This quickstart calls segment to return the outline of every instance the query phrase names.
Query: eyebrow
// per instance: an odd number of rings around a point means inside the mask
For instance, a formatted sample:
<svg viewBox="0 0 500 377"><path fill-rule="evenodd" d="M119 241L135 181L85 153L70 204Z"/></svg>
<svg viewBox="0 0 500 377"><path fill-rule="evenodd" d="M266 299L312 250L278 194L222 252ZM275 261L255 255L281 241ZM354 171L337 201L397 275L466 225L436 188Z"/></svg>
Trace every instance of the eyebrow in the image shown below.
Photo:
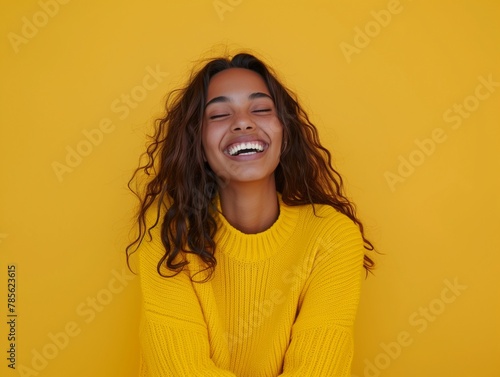
<svg viewBox="0 0 500 377"><path fill-rule="evenodd" d="M205 108L206 109L210 104L224 102L229 102L231 101L229 97L223 96L217 96L219 97L215 97L206 103ZM272 97L269 95L265 93L261 92L254 92L249 95L247 98L251 100L259 98L268 98L274 101Z"/></svg>

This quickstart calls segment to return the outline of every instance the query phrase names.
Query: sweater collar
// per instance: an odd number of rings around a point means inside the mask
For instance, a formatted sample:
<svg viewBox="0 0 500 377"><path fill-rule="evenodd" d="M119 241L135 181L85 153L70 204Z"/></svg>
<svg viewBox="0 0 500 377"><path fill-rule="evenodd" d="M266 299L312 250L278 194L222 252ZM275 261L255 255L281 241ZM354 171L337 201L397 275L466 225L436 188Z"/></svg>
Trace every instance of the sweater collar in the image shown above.
<svg viewBox="0 0 500 377"><path fill-rule="evenodd" d="M218 213L216 214L218 230L215 239L217 247L217 251L238 259L250 262L266 259L278 251L293 233L298 222L300 206L289 206L283 203L281 195L278 192L278 199L280 211L278 218L271 227L259 233L253 234L246 234L233 227L222 214L219 197L216 198L216 202Z"/></svg>

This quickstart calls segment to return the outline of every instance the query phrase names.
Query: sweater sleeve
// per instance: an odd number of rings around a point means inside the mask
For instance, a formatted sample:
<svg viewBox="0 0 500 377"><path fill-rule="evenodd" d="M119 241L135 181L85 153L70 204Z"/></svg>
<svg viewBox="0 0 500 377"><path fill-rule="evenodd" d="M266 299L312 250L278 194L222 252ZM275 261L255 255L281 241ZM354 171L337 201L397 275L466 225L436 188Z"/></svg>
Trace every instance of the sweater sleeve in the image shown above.
<svg viewBox="0 0 500 377"><path fill-rule="evenodd" d="M311 272L302 291L301 303L292 331L291 341L285 357L282 376L322 376L347 377L351 375L351 365L353 354L353 327L358 304L363 273L363 263L364 251L363 242L359 229L348 217L341 216L340 220L328 225L324 232L325 236L320 239L320 245Z"/></svg>
<svg viewBox="0 0 500 377"><path fill-rule="evenodd" d="M202 309L195 291L190 278L187 273L182 272L174 277L161 277L157 271L157 263L165 251L159 238L159 225L152 230L153 238L150 242L147 234L138 250L139 257L141 289L143 298L143 313L140 332L141 360L140 377L165 377L169 376L182 377L203 376L212 377L219 376L230 377L235 375L229 371L221 369L216 365L212 358L208 332Z"/></svg>

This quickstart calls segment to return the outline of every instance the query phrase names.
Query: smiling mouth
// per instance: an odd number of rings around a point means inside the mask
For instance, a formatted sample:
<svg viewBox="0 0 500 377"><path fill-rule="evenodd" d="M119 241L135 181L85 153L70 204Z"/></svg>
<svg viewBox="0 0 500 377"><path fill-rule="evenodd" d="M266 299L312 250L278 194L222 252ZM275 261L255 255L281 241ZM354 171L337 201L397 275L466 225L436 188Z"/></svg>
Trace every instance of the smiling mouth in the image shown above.
<svg viewBox="0 0 500 377"><path fill-rule="evenodd" d="M231 156L250 155L263 152L265 148L265 144L259 141L255 141L253 142L248 142L233 144L226 149L226 153Z"/></svg>

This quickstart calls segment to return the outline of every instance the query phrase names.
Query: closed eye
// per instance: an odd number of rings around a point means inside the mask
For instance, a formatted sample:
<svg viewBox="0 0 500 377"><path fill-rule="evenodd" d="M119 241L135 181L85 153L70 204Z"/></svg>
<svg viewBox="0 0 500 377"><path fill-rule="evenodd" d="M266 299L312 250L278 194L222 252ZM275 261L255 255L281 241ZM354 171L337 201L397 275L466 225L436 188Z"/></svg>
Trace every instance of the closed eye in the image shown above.
<svg viewBox="0 0 500 377"><path fill-rule="evenodd" d="M222 118L229 115L230 114L226 114L227 113L223 114L218 114L210 116L209 119L213 120L215 119Z"/></svg>
<svg viewBox="0 0 500 377"><path fill-rule="evenodd" d="M269 112L273 110L269 108L267 109L260 109L252 111L255 113L260 113Z"/></svg>

